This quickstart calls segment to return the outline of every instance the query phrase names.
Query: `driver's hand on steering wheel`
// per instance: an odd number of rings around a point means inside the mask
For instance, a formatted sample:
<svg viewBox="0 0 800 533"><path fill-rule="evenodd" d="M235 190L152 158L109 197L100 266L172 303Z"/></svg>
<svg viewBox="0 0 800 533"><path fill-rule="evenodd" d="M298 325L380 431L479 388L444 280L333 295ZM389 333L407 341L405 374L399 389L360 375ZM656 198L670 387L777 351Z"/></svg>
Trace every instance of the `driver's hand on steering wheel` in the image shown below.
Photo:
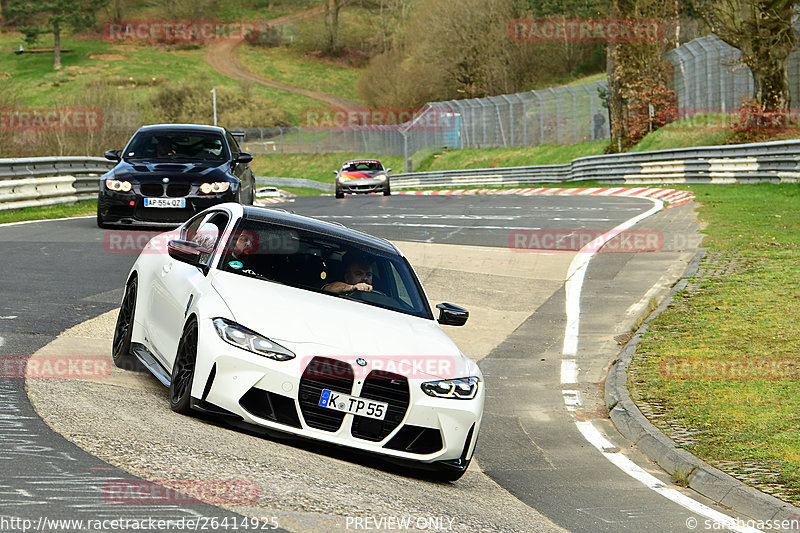
<svg viewBox="0 0 800 533"><path fill-rule="evenodd" d="M371 292L373 289L372 285L362 282L358 282L360 283L353 284L353 291L358 290L360 291Z"/></svg>

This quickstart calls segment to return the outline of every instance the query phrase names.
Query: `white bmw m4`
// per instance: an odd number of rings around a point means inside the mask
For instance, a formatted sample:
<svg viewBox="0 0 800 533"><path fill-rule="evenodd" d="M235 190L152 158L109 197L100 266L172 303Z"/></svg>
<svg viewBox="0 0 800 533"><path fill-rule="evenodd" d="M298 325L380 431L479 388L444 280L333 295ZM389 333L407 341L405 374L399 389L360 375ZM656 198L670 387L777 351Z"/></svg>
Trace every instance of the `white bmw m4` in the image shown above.
<svg viewBox="0 0 800 533"><path fill-rule="evenodd" d="M412 266L391 242L337 225L277 210L227 203L202 211L175 230L154 237L141 252L128 277L114 335L112 356L117 366L130 369L137 360L169 389L171 409L184 414L194 409L224 418L235 425L283 433L377 454L392 460L430 470L431 477L454 481L463 475L473 455L482 417L485 392L481 369L460 351L439 325L464 325L469 312L450 303L437 304L437 318Z"/></svg>

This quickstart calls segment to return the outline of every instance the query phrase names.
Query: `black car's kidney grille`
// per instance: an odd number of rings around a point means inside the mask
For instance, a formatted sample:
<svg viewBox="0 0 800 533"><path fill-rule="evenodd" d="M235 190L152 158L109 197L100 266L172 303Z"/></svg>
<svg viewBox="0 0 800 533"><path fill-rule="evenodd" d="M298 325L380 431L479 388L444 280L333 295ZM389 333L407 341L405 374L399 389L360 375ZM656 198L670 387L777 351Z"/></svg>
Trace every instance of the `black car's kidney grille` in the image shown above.
<svg viewBox="0 0 800 533"><path fill-rule="evenodd" d="M334 359L321 357L314 357L304 371L299 384L299 403L301 412L307 424L312 428L330 431L338 431L346 414L329 408L319 406L322 390L326 389L347 394L351 393L354 379L354 375L351 365L345 362Z"/></svg>
<svg viewBox="0 0 800 533"><path fill-rule="evenodd" d="M162 183L143 183L139 185L142 195L150 197L162 197L164 190Z"/></svg>
<svg viewBox="0 0 800 533"><path fill-rule="evenodd" d="M167 185L166 192L167 196L172 197L183 197L188 195L191 189L191 185L187 183L171 183Z"/></svg>
<svg viewBox="0 0 800 533"><path fill-rule="evenodd" d="M355 416L352 426L351 433L354 437L372 441L379 441L384 439L402 422L408 408L410 396L407 379L401 375L384 371L372 370L364 381L360 397L388 403L388 409L383 421L361 416Z"/></svg>

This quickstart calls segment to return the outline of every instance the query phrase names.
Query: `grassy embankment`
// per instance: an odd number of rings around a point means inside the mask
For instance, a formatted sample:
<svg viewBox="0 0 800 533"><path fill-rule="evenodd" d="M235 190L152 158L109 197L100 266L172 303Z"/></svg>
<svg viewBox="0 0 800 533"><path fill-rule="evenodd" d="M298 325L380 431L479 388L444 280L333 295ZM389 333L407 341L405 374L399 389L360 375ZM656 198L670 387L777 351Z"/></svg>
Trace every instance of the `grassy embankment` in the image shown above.
<svg viewBox="0 0 800 533"><path fill-rule="evenodd" d="M702 267L718 274L699 276L652 324L635 357L629 382L633 398L660 415L651 419L693 454L794 504L800 503L800 331L797 320L800 310L797 268L800 257L800 184L758 185L707 185L690 187L697 195L699 218L706 223L704 246L710 251Z"/></svg>

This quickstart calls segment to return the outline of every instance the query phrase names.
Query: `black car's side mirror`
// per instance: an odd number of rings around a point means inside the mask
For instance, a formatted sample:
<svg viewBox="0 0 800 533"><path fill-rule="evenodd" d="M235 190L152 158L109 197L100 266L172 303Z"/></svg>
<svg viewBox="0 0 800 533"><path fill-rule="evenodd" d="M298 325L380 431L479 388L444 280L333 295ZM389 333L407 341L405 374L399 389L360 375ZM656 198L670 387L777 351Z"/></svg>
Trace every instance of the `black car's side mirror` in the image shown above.
<svg viewBox="0 0 800 533"><path fill-rule="evenodd" d="M245 152L240 152L235 159L236 164L237 163L249 163L253 160L253 156L249 153Z"/></svg>
<svg viewBox="0 0 800 533"><path fill-rule="evenodd" d="M191 241L177 239L168 241L168 253L170 257L177 260L199 268L205 272L207 267L202 263L202 256L212 253L211 251L199 244Z"/></svg>
<svg viewBox="0 0 800 533"><path fill-rule="evenodd" d="M469 312L465 308L449 303L441 303L436 305L436 308L440 310L438 321L439 323L444 325L461 326L465 324L469 316Z"/></svg>
<svg viewBox="0 0 800 533"><path fill-rule="evenodd" d="M120 154L120 150L107 150L104 154L105 158L111 161L119 162L121 159Z"/></svg>

